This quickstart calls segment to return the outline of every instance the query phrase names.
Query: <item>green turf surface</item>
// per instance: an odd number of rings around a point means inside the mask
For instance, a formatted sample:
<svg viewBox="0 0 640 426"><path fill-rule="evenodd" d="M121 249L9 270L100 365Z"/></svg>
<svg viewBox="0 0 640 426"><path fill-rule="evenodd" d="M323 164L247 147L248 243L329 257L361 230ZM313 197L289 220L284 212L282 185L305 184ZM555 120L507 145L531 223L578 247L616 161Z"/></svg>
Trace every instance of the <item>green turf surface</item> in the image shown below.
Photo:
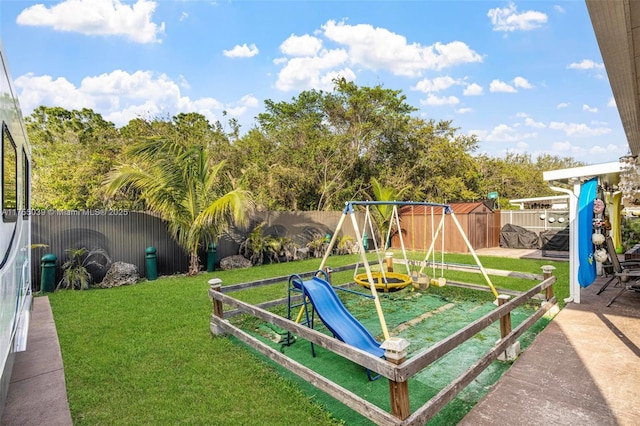
<svg viewBox="0 0 640 426"><path fill-rule="evenodd" d="M459 330L495 309L492 298L472 290L445 287L416 291L406 290L379 295L387 324L392 336L402 337L410 341L411 345L408 349L409 358ZM309 342L299 339L289 347L270 340L277 340L277 331L263 323L254 322L249 331L293 359L385 410L390 411L388 380L369 381L364 368L316 345L316 357L312 356ZM411 408L412 413L455 379L491 349L500 337L499 322L496 322L420 372L409 381ZM448 425L457 423L468 411L491 387L509 367L510 362L494 361L481 375L468 386L429 423L435 425ZM338 292L347 308L372 334L376 334L379 341L383 341L380 323L372 300L343 292ZM295 378L290 379L305 387L305 392L321 403L338 418L349 424L371 424L367 419L314 388ZM510 316L514 328L534 312L534 307L530 305L516 308ZM548 320L542 319L520 339L521 347L525 349ZM315 329L330 334L317 317ZM291 377L292 373L285 372L279 367L275 367L283 375ZM433 314L422 320L418 319L426 313ZM416 318L415 322L410 326L405 325Z"/></svg>

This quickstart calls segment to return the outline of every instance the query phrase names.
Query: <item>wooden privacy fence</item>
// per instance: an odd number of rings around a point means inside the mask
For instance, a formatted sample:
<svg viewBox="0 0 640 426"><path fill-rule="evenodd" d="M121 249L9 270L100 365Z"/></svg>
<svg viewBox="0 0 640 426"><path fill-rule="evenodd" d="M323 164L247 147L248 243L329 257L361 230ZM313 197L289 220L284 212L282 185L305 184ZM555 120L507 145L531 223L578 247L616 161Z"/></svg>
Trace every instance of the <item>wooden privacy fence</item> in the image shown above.
<svg viewBox="0 0 640 426"><path fill-rule="evenodd" d="M231 334L272 360L379 425L423 425L436 414L496 359L507 352L520 336L553 307L557 306L552 286L556 281L551 268L544 269L544 280L526 292L508 301L503 297L499 298L499 307L455 333L406 360L406 340L393 337L387 341L391 343L385 354L386 359L379 358L317 331L267 311L266 304L259 306L250 305L225 294L234 291L251 287L254 283L243 284L236 286L222 287L218 279L210 280L209 296L214 309L210 319L210 330L213 335ZM236 309L235 313L248 314L286 330L383 376L389 380L390 413L274 349L229 322L229 313L223 312L223 303ZM432 398L411 414L408 380L439 359L496 321L500 321L501 338L485 355ZM536 296L543 291L545 300L535 312L512 330L510 315L511 311Z"/></svg>

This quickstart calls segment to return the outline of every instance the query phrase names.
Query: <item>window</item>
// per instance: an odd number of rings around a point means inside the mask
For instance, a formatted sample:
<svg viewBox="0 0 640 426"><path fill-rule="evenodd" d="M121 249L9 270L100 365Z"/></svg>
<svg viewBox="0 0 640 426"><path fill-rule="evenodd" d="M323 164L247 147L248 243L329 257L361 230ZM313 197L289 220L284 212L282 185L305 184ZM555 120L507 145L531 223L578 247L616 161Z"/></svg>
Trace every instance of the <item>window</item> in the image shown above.
<svg viewBox="0 0 640 426"><path fill-rule="evenodd" d="M18 193L17 188L17 156L16 147L6 125L3 122L2 129L2 199L3 221L7 222L16 220L17 216L17 197Z"/></svg>
<svg viewBox="0 0 640 426"><path fill-rule="evenodd" d="M21 201L20 209L24 212L23 217L24 219L28 219L28 215L27 213L30 206L30 190L29 167L29 159L27 153L23 147L22 153L23 155L22 167L21 174L22 172L23 197Z"/></svg>

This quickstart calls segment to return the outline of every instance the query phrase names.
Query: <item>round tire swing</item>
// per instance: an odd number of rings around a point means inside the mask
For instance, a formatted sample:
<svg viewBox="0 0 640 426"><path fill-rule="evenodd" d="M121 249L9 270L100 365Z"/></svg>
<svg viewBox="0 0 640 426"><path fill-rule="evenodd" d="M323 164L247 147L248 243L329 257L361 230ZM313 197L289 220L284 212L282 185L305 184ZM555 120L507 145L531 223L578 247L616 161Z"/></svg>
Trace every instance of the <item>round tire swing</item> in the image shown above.
<svg viewBox="0 0 640 426"><path fill-rule="evenodd" d="M371 271L371 275L374 281L375 288L384 292L396 291L404 288L413 283L412 279L409 274L405 274L393 271L393 264L392 259L387 258L387 271L384 270L383 262L380 256L380 251L377 243L377 239L372 237L379 267L379 271ZM385 242L389 240L394 219L397 227L405 262L408 270L408 264L400 227L400 223L396 205L393 205L392 216L387 233ZM354 282L363 287L368 288L370 287L369 279L367 273L354 274ZM366 231L368 225L370 235L375 236L371 219L369 205L366 205L365 220L363 230ZM357 272L359 264L357 264L354 272Z"/></svg>

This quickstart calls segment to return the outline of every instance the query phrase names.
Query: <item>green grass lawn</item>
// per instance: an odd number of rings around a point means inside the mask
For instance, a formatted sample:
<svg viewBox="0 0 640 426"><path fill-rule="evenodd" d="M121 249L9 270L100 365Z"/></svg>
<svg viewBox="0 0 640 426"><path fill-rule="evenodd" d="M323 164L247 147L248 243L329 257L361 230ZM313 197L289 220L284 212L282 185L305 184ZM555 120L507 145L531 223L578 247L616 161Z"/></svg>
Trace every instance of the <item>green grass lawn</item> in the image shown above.
<svg viewBox="0 0 640 426"><path fill-rule="evenodd" d="M244 425L249 424L298 425L302 424L329 425L348 423L352 412L331 398L318 396L288 374L281 374L250 349L230 338L209 336L210 302L207 295L209 278L221 278L224 286L272 277L311 271L318 267L319 259L304 261L268 265L241 270L203 273L195 277L166 277L132 286L104 290L62 291L49 295L62 350L69 402L75 425L127 424ZM559 301L568 296L568 262L559 262L481 257L482 263L487 268L511 270L541 274L541 265L554 264L559 282L555 287ZM232 293L234 297L253 303L286 297L286 284L274 285ZM533 286L536 282L502 277L491 277L495 287L522 289ZM328 266L335 267L356 263L357 256L331 256ZM455 280L483 283L479 274L455 273ZM461 293L460 297L473 298L476 292L445 287L434 291ZM474 263L470 255L447 255L447 262ZM335 274L335 283L351 281L352 270ZM491 298L491 293L486 293L478 298Z"/></svg>

